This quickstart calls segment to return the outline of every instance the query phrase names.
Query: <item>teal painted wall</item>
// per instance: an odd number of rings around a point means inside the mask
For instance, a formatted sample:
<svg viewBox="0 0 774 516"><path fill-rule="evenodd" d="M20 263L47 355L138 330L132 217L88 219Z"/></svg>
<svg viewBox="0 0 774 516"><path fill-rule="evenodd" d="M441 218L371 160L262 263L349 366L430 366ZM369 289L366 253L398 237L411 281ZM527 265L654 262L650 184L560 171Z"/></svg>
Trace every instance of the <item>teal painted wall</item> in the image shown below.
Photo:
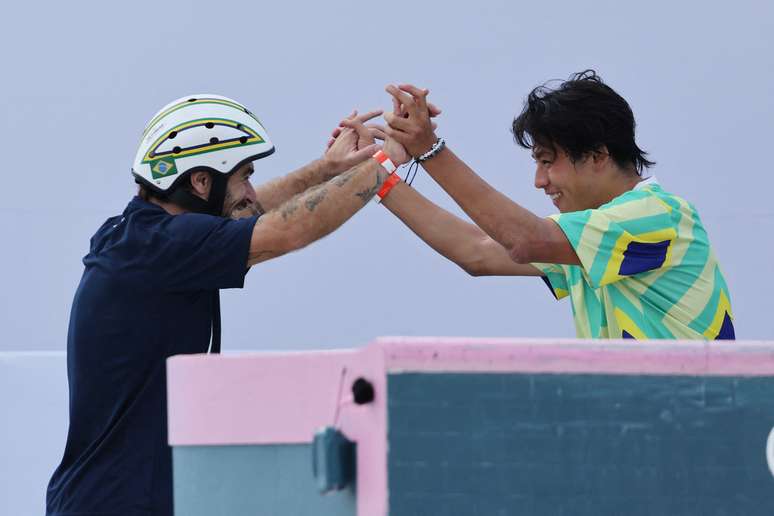
<svg viewBox="0 0 774 516"><path fill-rule="evenodd" d="M189 446L173 448L173 474L175 509L175 516L341 516L356 515L356 501L353 489L322 495L318 493L312 474L312 455L310 445L264 445L260 446Z"/></svg>
<svg viewBox="0 0 774 516"><path fill-rule="evenodd" d="M389 500L391 516L426 515L617 515L767 515L774 515L774 481L764 457L767 437L774 424L774 378L673 377L664 376L477 374L411 374L393 374L388 377Z"/></svg>

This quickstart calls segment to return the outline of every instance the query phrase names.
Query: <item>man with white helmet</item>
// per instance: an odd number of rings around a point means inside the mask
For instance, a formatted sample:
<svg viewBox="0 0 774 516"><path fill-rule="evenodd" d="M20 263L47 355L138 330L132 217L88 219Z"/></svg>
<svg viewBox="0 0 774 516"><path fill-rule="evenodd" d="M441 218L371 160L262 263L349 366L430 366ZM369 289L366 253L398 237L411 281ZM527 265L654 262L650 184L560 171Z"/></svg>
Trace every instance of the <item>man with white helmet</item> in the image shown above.
<svg viewBox="0 0 774 516"><path fill-rule="evenodd" d="M301 248L335 230L376 194L395 165L387 158L391 149L362 143L352 129L340 135L324 157L288 175L255 189L249 184L254 161L274 153L274 147L260 121L241 104L217 95L195 95L174 101L158 112L144 130L132 171L141 191L120 215L108 219L91 239L90 251L84 259L85 270L72 305L68 336L68 372L70 403L70 424L63 459L47 486L47 515L171 515L172 511L171 453L166 441L165 359L174 354L217 352L220 346L219 288L241 288L249 266ZM409 158L398 145L393 154L401 163ZM379 115L380 111L350 118L362 122Z"/></svg>

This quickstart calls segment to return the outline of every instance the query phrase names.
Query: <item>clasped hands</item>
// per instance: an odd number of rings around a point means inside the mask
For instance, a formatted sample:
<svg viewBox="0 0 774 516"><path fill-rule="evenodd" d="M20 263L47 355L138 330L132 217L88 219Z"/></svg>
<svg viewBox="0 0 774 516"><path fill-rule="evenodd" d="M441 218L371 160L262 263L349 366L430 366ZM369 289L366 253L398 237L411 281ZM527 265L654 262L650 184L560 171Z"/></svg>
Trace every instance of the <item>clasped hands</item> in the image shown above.
<svg viewBox="0 0 774 516"><path fill-rule="evenodd" d="M383 150L396 165L401 165L431 149L437 139L435 132L437 125L430 119L439 115L441 110L427 101L428 89L421 89L409 84L403 84L398 86L388 85L385 90L391 95L393 107L392 112L377 110L360 115L355 111L341 122L333 131L324 156L334 173L340 173L370 158L379 149L376 140L384 141ZM387 124L366 123L381 115Z"/></svg>

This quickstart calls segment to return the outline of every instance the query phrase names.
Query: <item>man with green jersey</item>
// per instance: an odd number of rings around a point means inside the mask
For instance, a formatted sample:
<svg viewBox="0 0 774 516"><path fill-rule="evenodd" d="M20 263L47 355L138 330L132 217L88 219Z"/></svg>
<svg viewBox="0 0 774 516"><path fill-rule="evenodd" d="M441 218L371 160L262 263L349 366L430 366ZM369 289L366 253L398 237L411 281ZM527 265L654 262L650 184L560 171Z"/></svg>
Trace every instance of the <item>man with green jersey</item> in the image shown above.
<svg viewBox="0 0 774 516"><path fill-rule="evenodd" d="M577 255L581 265L534 263L557 298L571 296L578 337L722 339L735 338L728 289L695 207L683 199L663 190L653 176L636 184L633 188L595 209L564 213L550 217L562 229Z"/></svg>
<svg viewBox="0 0 774 516"><path fill-rule="evenodd" d="M546 219L536 216L491 187L451 151L435 134L426 103L427 90L408 85L386 87L393 98L394 111L385 115L388 127L371 127L371 134L400 142L408 153L418 159L432 178L459 204L475 224L470 224L440 208L402 182L384 194L383 203L429 245L473 275L542 276L557 299L571 298L577 336L583 338L626 338L735 339L728 288L696 210L690 203L664 190L653 176L644 178L641 172L653 165L634 141L635 117L626 101L602 81L593 70L577 73L557 87L540 86L530 93L521 112L511 126L518 145L531 149L536 162L535 187L544 190L561 213ZM342 123L364 134L369 130L357 121Z"/></svg>

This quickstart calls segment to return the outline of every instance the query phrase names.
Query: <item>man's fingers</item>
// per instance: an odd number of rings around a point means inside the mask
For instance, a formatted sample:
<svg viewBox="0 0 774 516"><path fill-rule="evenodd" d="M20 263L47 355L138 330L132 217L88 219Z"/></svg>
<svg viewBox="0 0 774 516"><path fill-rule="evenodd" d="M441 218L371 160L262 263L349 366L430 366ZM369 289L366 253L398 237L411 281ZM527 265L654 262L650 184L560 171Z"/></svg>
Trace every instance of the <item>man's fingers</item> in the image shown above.
<svg viewBox="0 0 774 516"><path fill-rule="evenodd" d="M393 85L388 85L385 89L389 94L393 96L402 107L401 112L403 113L408 112L412 114L418 114L416 102L412 96L402 91Z"/></svg>
<svg viewBox="0 0 774 516"><path fill-rule="evenodd" d="M364 123L368 121L381 115L382 115L383 111L384 110L374 110L361 115L356 117L357 120Z"/></svg>
<svg viewBox="0 0 774 516"><path fill-rule="evenodd" d="M403 113L401 105L397 98L393 97L390 98L392 98L393 108L393 114L400 116L403 116Z"/></svg>
<svg viewBox="0 0 774 516"><path fill-rule="evenodd" d="M371 124L367 124L366 127L373 130L377 130L383 132L385 128L386 127L382 124L372 123Z"/></svg>
<svg viewBox="0 0 774 516"><path fill-rule="evenodd" d="M407 135L403 132L392 128L388 126L385 129L385 133L388 138L392 139L405 146L405 144L409 139Z"/></svg>
<svg viewBox="0 0 774 516"><path fill-rule="evenodd" d="M399 90L403 91L409 94L413 97L416 104L419 112L423 112L428 110L426 98L430 90L425 89L421 89L409 84L403 84L399 86Z"/></svg>
<svg viewBox="0 0 774 516"><path fill-rule="evenodd" d="M435 117L439 116L442 112L442 110L433 104L429 102L427 104L428 111L430 115L430 117Z"/></svg>
<svg viewBox="0 0 774 516"><path fill-rule="evenodd" d="M350 120L343 120L341 124L345 127L347 127L353 130L358 133L359 138L372 139L369 129L364 126L364 124L356 119Z"/></svg>
<svg viewBox="0 0 774 516"><path fill-rule="evenodd" d="M385 113L384 118L388 125L395 129L406 131L412 127L412 122L404 118L403 116L395 115L391 113Z"/></svg>
<svg viewBox="0 0 774 516"><path fill-rule="evenodd" d="M351 138L357 139L357 134L353 129L341 127L338 127L333 131L332 136L329 140L326 148L329 149L336 142L340 140L345 140Z"/></svg>
<svg viewBox="0 0 774 516"><path fill-rule="evenodd" d="M397 86L400 90L405 92L415 97L426 96L429 90L419 88L413 85L409 84L401 84Z"/></svg>
<svg viewBox="0 0 774 516"><path fill-rule="evenodd" d="M368 128L372 135L375 139L384 140L386 137L385 129L384 126L376 124L368 124L366 127Z"/></svg>
<svg viewBox="0 0 774 516"><path fill-rule="evenodd" d="M355 131L352 129L341 126L339 126L333 130L331 134L332 139L336 139L339 137L348 133L352 133Z"/></svg>
<svg viewBox="0 0 774 516"><path fill-rule="evenodd" d="M399 102L405 106L410 106L408 105L414 104L414 100L412 96L403 91L397 87L393 85L388 85L385 89L389 94L398 99Z"/></svg>
<svg viewBox="0 0 774 516"><path fill-rule="evenodd" d="M354 162L358 162L364 161L369 158L379 150L381 149L381 145L376 144L372 144L365 147L355 152L352 156L350 161Z"/></svg>

